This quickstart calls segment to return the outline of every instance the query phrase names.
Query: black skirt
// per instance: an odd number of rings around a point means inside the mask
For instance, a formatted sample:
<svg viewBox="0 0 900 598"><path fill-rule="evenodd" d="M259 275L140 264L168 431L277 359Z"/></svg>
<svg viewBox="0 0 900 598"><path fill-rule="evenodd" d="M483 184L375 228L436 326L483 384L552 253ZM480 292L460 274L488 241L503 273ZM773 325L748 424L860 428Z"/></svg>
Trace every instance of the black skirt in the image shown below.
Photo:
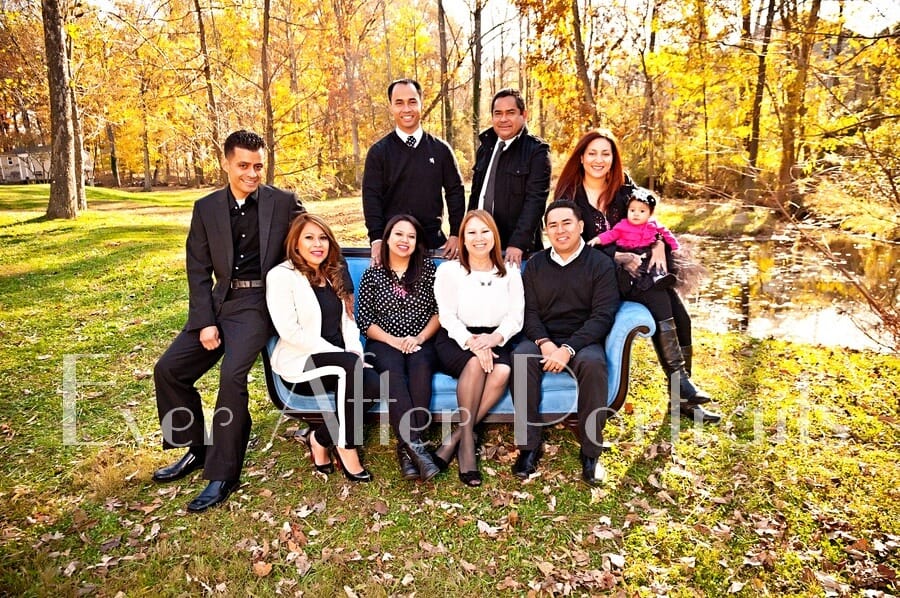
<svg viewBox="0 0 900 598"><path fill-rule="evenodd" d="M458 379L469 360L476 356L467 349L462 349L456 341L450 337L444 328L440 328L435 337L435 348L438 356L440 370L444 373ZM511 367L511 355L513 347L513 342L508 342L504 345L498 346L492 349L497 356L494 360L494 364L503 364ZM469 332L473 334L485 334L494 332L495 328L479 327L469 327Z"/></svg>

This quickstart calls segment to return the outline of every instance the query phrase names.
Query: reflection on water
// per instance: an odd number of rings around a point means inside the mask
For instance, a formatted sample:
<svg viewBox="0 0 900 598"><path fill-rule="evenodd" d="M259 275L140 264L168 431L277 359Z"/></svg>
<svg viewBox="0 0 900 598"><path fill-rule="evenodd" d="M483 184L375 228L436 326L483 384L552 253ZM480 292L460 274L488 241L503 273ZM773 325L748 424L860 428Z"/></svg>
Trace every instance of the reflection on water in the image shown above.
<svg viewBox="0 0 900 598"><path fill-rule="evenodd" d="M684 235L692 244L695 256L709 271L709 277L695 293L685 298L696 326L713 331L743 330L758 338L772 337L807 343L886 351L877 339L887 340L878 330L878 319L867 306L858 291L816 250L793 238L774 238L764 241L753 239L724 240ZM900 260L900 245L841 237L829 241L831 250L847 269L857 275L882 302L897 306L900 287L897 265Z"/></svg>

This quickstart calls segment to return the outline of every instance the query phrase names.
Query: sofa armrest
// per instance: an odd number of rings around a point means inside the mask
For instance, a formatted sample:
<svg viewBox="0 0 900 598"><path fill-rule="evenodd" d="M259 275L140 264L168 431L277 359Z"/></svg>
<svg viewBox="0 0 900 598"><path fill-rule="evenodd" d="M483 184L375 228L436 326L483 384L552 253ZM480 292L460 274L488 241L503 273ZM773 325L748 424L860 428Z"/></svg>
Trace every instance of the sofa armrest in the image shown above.
<svg viewBox="0 0 900 598"><path fill-rule="evenodd" d="M656 325L648 309L643 305L629 301L624 301L619 308L612 328L605 342L605 348L607 360L609 394L608 399L609 410L614 413L618 411L624 403L628 392L632 341L637 336L648 338L656 332Z"/></svg>

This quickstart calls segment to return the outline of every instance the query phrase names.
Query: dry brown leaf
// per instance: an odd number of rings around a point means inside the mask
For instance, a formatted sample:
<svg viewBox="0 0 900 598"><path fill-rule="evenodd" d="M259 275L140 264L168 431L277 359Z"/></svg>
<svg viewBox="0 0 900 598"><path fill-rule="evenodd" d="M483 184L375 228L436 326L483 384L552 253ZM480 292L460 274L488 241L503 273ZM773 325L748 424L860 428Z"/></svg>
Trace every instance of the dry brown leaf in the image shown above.
<svg viewBox="0 0 900 598"><path fill-rule="evenodd" d="M271 563L261 561L253 562L253 572L259 577L264 577L268 576L271 572L273 567Z"/></svg>
<svg viewBox="0 0 900 598"><path fill-rule="evenodd" d="M735 594L739 592L743 589L746 584L743 582L737 581L733 581L730 585L728 591L729 594Z"/></svg>

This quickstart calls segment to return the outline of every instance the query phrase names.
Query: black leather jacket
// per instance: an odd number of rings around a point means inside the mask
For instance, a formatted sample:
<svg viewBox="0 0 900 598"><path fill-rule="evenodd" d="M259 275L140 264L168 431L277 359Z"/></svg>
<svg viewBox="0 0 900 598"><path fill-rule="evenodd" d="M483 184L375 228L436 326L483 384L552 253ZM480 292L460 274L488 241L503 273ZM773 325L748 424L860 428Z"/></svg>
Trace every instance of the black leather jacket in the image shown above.
<svg viewBox="0 0 900 598"><path fill-rule="evenodd" d="M528 253L542 249L541 236L541 221L549 193L551 167L548 144L539 138L528 133L527 127L523 127L521 133L498 158L493 215L498 227L503 248L516 247ZM476 209L487 171L498 137L492 127L480 133L481 146L477 150L468 209Z"/></svg>

